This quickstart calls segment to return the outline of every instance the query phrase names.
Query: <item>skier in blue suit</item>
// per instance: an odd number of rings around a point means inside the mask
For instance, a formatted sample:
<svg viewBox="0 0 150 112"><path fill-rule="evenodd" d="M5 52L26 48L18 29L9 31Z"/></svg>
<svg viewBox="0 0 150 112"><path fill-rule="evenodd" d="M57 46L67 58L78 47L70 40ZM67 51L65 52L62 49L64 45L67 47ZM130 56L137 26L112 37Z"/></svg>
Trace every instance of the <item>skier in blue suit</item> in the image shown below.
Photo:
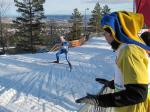
<svg viewBox="0 0 150 112"><path fill-rule="evenodd" d="M67 42L64 38L64 36L60 36L61 44L61 46L59 50L56 54L56 58L57 60L53 62L58 63L59 63L59 57L61 54L65 54L65 57L68 63L68 54L67 56L69 46L69 42Z"/></svg>

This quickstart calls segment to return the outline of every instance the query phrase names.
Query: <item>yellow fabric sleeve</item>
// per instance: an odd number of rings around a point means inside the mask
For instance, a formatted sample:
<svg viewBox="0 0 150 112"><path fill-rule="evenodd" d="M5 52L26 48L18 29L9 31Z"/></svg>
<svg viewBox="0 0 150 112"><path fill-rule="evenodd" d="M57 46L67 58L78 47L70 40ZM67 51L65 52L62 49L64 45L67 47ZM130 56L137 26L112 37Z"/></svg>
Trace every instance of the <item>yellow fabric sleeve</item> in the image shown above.
<svg viewBox="0 0 150 112"><path fill-rule="evenodd" d="M148 84L148 56L146 56L146 51L141 48L135 45L131 44L122 49L121 50L119 54L119 56L117 60L117 63L122 73L123 77L124 84Z"/></svg>

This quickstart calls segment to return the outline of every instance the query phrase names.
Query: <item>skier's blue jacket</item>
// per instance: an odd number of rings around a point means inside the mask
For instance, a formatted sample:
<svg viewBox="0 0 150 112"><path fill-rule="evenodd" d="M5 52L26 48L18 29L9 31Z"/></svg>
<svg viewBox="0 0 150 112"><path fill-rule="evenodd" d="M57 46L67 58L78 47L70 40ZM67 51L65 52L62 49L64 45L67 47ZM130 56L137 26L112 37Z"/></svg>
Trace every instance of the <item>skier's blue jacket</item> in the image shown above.
<svg viewBox="0 0 150 112"><path fill-rule="evenodd" d="M68 52L69 42L65 41L66 42L62 42L62 45L60 50L64 51L65 53L65 51Z"/></svg>

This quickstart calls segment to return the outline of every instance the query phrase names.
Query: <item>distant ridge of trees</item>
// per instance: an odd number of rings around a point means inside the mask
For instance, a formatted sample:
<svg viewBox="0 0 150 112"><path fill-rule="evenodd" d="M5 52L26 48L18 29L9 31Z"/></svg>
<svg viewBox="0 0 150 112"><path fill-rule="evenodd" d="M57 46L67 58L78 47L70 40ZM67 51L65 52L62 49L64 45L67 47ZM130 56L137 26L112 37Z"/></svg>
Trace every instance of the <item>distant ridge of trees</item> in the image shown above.
<svg viewBox="0 0 150 112"><path fill-rule="evenodd" d="M110 13L110 8L106 5L102 6L98 3L97 2L94 8L91 12L92 13L91 15L81 14L81 13L77 8L73 10L73 11L72 15L44 15L44 12L43 3L45 3L45 0L14 0L15 4L18 9L17 10L19 14L20 12L20 16L12 16L9 18L13 19L13 24L10 23L4 25L10 30L12 29L14 31L10 33L6 32L9 30L6 29L1 30L2 34L0 38L0 43L2 48L6 48L5 46L9 46L5 44L8 44L14 46L18 49L17 51L33 52L31 53L37 52L38 48L36 47L45 47L45 46L50 49L50 47L52 47L57 43L59 43L59 36L67 32L66 36L69 41L76 40L77 40L83 37L88 37L90 33L91 34L97 34L101 32L102 30L100 26L100 22L103 15ZM4 24L3 22L0 27L3 28ZM2 53L5 53L5 49L3 50L4 52ZM5 34L7 35L2 35Z"/></svg>

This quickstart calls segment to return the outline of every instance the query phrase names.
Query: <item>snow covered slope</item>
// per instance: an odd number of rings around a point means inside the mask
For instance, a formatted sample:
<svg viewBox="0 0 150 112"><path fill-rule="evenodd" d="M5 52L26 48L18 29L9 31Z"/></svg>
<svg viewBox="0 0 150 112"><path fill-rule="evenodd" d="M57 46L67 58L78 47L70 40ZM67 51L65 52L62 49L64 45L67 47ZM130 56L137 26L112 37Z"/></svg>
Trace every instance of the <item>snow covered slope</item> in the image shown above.
<svg viewBox="0 0 150 112"><path fill-rule="evenodd" d="M69 49L69 59L72 64L73 68L71 73L63 55L61 57L61 62L65 64L57 64L49 63L55 59L55 52L41 53L33 54L11 55L4 55L0 56L0 112L75 112L83 106L75 103L75 99L85 96L86 92L96 94L99 90L103 86L95 82L95 77L99 77L107 79L111 79L113 76L113 61L114 56L112 51L104 39L105 38L98 38L94 37L87 42L83 46Z"/></svg>

